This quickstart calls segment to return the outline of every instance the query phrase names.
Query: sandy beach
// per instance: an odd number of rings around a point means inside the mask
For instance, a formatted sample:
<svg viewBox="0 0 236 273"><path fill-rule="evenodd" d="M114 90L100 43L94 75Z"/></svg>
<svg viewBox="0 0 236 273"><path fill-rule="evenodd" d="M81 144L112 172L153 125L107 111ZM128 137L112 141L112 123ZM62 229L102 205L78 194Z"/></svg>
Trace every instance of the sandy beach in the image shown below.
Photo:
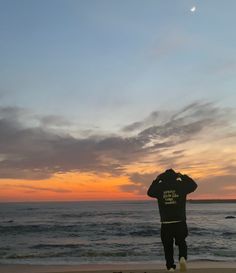
<svg viewBox="0 0 236 273"><path fill-rule="evenodd" d="M0 265L0 273L62 273L60 272L67 273L104 273L158 273L167 272L164 265L158 264L94 264L92 265ZM192 273L236 273L236 262L191 262L188 264L188 268L187 272ZM177 267L176 272L180 271Z"/></svg>

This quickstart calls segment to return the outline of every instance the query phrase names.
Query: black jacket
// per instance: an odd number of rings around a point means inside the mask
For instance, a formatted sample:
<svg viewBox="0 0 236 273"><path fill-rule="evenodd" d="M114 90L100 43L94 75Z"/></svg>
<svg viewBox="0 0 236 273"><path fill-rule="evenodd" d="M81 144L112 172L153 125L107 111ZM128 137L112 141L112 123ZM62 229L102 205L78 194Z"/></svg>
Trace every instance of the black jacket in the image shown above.
<svg viewBox="0 0 236 273"><path fill-rule="evenodd" d="M148 196L158 199L158 204L161 218L161 222L182 221L186 221L186 195L196 190L197 186L193 179L186 175L183 175L179 173L176 173L171 169L163 173L158 176L152 183L147 192Z"/></svg>

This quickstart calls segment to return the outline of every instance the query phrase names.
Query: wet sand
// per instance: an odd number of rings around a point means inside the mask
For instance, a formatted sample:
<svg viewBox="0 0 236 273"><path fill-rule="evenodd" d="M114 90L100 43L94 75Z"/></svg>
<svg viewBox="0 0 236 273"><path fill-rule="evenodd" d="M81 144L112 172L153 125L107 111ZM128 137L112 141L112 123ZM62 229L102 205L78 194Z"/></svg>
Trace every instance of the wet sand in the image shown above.
<svg viewBox="0 0 236 273"><path fill-rule="evenodd" d="M0 267L0 273L62 273L60 272L67 273L123 273L162 273L167 272L164 265L158 264L105 264L77 265L5 265L1 264ZM189 262L187 272L192 273L236 273L236 263L226 262ZM179 272L178 266L175 272Z"/></svg>

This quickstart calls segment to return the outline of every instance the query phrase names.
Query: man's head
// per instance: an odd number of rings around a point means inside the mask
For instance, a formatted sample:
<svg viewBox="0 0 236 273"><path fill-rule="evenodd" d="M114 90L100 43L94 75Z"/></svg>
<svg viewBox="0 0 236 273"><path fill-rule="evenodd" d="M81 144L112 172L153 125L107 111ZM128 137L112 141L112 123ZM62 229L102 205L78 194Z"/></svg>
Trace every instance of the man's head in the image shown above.
<svg viewBox="0 0 236 273"><path fill-rule="evenodd" d="M172 169L167 169L163 174L163 176L167 179L173 179L174 177L174 179L179 175Z"/></svg>
<svg viewBox="0 0 236 273"><path fill-rule="evenodd" d="M164 172L168 175L176 175L176 172L172 169L168 169Z"/></svg>

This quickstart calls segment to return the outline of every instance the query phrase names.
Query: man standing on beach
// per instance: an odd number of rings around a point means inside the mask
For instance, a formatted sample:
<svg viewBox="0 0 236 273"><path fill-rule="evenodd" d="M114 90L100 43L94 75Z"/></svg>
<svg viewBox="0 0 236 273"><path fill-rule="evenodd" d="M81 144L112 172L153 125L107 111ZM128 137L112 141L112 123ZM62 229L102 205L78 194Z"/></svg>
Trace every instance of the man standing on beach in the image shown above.
<svg viewBox="0 0 236 273"><path fill-rule="evenodd" d="M158 176L152 183L147 192L148 196L158 199L158 203L161 221L161 238L164 249L166 262L166 266L168 271L174 271L176 267L174 260L174 248L173 246L174 240L179 249L179 255L180 271L186 271L187 267L186 265L187 255L187 245L185 239L188 235L188 230L186 222L186 195L196 190L197 184L188 176L180 173L176 173L173 169L169 169L162 173Z"/></svg>

